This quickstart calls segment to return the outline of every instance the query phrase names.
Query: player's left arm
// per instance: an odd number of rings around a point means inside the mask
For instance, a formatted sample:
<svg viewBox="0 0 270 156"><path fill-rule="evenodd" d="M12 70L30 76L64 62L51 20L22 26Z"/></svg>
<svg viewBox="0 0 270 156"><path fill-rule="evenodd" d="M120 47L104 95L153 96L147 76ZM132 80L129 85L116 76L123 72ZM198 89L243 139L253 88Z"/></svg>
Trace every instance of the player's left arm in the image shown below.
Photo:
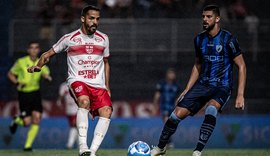
<svg viewBox="0 0 270 156"><path fill-rule="evenodd" d="M246 83L246 65L242 54L238 55L238 56L234 58L234 63L237 65L238 69L238 84L237 95L235 103L235 107L236 109L240 109L244 110L245 103L244 94L245 87Z"/></svg>
<svg viewBox="0 0 270 156"><path fill-rule="evenodd" d="M106 89L107 89L109 96L111 96L111 93L109 84L110 74L110 70L109 59L107 58L102 59L104 60L104 66L105 80Z"/></svg>

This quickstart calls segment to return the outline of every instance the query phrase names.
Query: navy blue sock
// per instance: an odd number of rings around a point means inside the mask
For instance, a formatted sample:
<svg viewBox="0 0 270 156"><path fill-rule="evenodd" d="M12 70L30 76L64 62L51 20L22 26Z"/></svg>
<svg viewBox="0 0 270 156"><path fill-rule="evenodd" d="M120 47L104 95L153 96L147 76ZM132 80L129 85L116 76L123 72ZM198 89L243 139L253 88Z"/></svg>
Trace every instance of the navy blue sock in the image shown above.
<svg viewBox="0 0 270 156"><path fill-rule="evenodd" d="M216 123L216 117L212 115L207 114L206 116L205 114L205 118L202 125L200 130L200 134L198 142L196 147L195 150L202 151L211 135L215 127Z"/></svg>
<svg viewBox="0 0 270 156"><path fill-rule="evenodd" d="M165 124L162 131L159 141L158 147L161 149L163 149L168 143L170 139L171 135L173 135L175 132L179 123L182 120L178 118L177 118L175 114L173 112L170 117Z"/></svg>

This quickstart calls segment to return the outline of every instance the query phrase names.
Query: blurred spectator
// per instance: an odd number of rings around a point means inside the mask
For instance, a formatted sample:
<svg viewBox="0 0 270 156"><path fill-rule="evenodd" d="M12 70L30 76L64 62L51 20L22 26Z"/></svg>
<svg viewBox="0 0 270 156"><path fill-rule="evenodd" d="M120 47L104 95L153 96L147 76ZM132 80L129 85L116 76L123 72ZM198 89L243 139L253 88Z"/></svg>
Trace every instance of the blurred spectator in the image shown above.
<svg viewBox="0 0 270 156"><path fill-rule="evenodd" d="M133 0L99 0L98 4L102 9L102 15L103 17L116 18L128 18L133 17Z"/></svg>
<svg viewBox="0 0 270 156"><path fill-rule="evenodd" d="M244 20L247 15L247 9L244 4L242 0L236 0L236 1L232 3L230 7L233 17L238 20Z"/></svg>
<svg viewBox="0 0 270 156"><path fill-rule="evenodd" d="M70 128L69 131L69 135L68 140L66 145L67 149L72 149L76 141L78 144L78 132L76 126L76 116L78 107L70 94L70 92L66 82L64 82L60 85L59 90L59 96L57 101L57 105L60 107L65 108L65 110L69 124Z"/></svg>
<svg viewBox="0 0 270 156"><path fill-rule="evenodd" d="M174 69L173 68L169 68L166 72L165 79L160 81L156 86L156 90L153 101L155 108L160 108L160 113L164 124L166 122L173 111L175 107L175 103L177 98L179 94L180 89L177 83L176 82L176 73ZM168 147L171 148L173 147L173 142L172 144L171 139L168 144Z"/></svg>
<svg viewBox="0 0 270 156"><path fill-rule="evenodd" d="M144 17L145 18L149 18L150 16L150 9L152 5L153 4L151 0L137 0L136 2L135 0L134 6L135 4L134 10L135 14L134 12L135 15L133 16L140 18Z"/></svg>
<svg viewBox="0 0 270 156"><path fill-rule="evenodd" d="M249 35L250 39L250 43L251 43L249 48L253 55L252 56L253 61L255 62L257 61L258 49L258 33L259 19L254 13L250 12L249 13L245 18L244 20L247 25L247 31Z"/></svg>
<svg viewBox="0 0 270 156"><path fill-rule="evenodd" d="M51 3L48 1L41 3L42 8L40 10L37 15L37 19L40 20L41 20L42 27L41 27L39 35L40 39L47 40L52 40L53 36L53 31L51 26L51 22L54 18L54 9L52 3Z"/></svg>

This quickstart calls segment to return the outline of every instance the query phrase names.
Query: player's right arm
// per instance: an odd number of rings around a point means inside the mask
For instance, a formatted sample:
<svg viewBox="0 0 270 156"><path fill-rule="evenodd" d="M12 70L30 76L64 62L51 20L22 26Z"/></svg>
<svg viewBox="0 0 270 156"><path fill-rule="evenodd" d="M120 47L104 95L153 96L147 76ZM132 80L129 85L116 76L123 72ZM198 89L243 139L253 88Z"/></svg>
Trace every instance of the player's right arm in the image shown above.
<svg viewBox="0 0 270 156"><path fill-rule="evenodd" d="M179 101L183 98L183 97L192 87L198 79L201 71L201 62L199 57L196 57L194 66L193 66L192 70L191 75L185 89L184 90L180 95L178 99L176 100Z"/></svg>
<svg viewBox="0 0 270 156"><path fill-rule="evenodd" d="M27 69L29 73L38 72L40 72L42 67L47 63L48 63L50 58L56 54L52 48L50 50L42 54L36 66L29 67L28 69Z"/></svg>

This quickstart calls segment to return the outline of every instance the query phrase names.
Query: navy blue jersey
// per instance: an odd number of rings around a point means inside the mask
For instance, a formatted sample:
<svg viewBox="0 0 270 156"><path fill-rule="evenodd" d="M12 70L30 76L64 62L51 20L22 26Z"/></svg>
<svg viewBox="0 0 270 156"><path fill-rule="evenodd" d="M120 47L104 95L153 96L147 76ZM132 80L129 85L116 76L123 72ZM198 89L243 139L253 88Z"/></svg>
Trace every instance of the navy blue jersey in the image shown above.
<svg viewBox="0 0 270 156"><path fill-rule="evenodd" d="M166 110L168 111L173 110L175 105L175 101L177 97L179 94L179 86L175 83L170 84L165 81L160 81L162 82L158 83L156 87L157 91L159 91L161 95L160 98L160 103L161 109L162 111Z"/></svg>
<svg viewBox="0 0 270 156"><path fill-rule="evenodd" d="M201 72L199 78L199 82L206 85L232 87L232 71L234 62L233 59L242 53L237 40L232 34L225 30L221 29L218 34L214 37L210 37L206 32L202 32L201 34L197 35L194 41L196 56L200 59L201 63Z"/></svg>

